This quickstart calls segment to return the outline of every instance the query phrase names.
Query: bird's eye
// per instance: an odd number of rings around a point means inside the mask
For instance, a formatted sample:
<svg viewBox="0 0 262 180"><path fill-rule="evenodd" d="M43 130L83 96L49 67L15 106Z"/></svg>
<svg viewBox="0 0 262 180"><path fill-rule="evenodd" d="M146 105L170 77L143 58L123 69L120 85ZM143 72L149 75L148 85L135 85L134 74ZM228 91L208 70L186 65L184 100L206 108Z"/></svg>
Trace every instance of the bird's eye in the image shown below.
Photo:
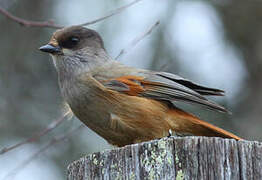
<svg viewBox="0 0 262 180"><path fill-rule="evenodd" d="M70 49L73 48L79 43L80 39L77 37L71 37L67 38L65 41L64 40L61 44L62 47Z"/></svg>
<svg viewBox="0 0 262 180"><path fill-rule="evenodd" d="M76 45L79 41L79 38L75 37L71 37L70 39L71 43Z"/></svg>

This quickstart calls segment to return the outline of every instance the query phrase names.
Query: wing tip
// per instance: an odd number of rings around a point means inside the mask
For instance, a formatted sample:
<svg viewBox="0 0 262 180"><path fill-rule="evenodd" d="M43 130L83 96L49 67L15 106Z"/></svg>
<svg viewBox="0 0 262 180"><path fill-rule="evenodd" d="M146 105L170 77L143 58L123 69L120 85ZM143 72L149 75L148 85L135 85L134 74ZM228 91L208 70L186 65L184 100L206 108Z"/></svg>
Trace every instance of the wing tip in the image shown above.
<svg viewBox="0 0 262 180"><path fill-rule="evenodd" d="M213 89L209 88L208 90L206 89L196 89L195 91L202 95L207 96L225 96L225 91L218 89Z"/></svg>
<svg viewBox="0 0 262 180"><path fill-rule="evenodd" d="M225 113L230 115L234 114L233 113L224 107L217 104L216 103L215 107L212 107L208 106L213 110L217 110L218 112Z"/></svg>

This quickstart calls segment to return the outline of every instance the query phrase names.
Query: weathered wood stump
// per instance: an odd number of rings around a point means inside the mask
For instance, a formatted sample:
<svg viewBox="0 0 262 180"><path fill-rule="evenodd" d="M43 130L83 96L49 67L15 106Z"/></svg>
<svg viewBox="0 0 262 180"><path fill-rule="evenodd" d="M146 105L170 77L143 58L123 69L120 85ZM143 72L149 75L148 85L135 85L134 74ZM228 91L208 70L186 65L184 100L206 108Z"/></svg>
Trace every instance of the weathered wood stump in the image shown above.
<svg viewBox="0 0 262 180"><path fill-rule="evenodd" d="M190 180L195 179L199 180L206 179L213 180L224 179L228 180L241 179L251 179L262 180L262 143L246 141L237 141L230 139L199 137L186 137L182 138L172 137L132 145L96 153L88 155L69 165L68 170L68 180L102 179L108 180L125 179L135 180L136 179L163 179Z"/></svg>

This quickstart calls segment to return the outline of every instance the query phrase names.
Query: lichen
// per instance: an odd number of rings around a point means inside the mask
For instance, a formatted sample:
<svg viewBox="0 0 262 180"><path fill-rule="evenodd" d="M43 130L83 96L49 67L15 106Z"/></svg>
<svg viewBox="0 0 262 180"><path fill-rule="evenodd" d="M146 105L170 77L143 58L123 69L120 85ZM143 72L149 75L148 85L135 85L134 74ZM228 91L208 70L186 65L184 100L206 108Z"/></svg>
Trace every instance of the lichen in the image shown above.
<svg viewBox="0 0 262 180"><path fill-rule="evenodd" d="M103 158L102 160L101 158L99 165L100 166L102 167L104 164Z"/></svg>
<svg viewBox="0 0 262 180"><path fill-rule="evenodd" d="M134 172L131 172L129 178L131 180L135 180L136 179L135 176Z"/></svg>
<svg viewBox="0 0 262 180"><path fill-rule="evenodd" d="M158 147L161 149L165 149L166 147L166 141L165 141L161 139L161 140L158 141Z"/></svg>
<svg viewBox="0 0 262 180"><path fill-rule="evenodd" d="M140 161L148 175L148 179L152 179L152 180L156 179L161 176L161 171L159 171L159 170L164 168L165 164L163 163L167 160L168 164L172 164L172 154L167 151L167 145L165 140L160 140L154 145L149 144L142 155L141 153L141 157Z"/></svg>
<svg viewBox="0 0 262 180"><path fill-rule="evenodd" d="M92 161L94 165L98 165L98 160L96 159L96 155L94 154L92 154L92 158L93 160Z"/></svg>
<svg viewBox="0 0 262 180"><path fill-rule="evenodd" d="M182 170L178 170L176 178L176 180L183 180L184 178L184 174Z"/></svg>
<svg viewBox="0 0 262 180"><path fill-rule="evenodd" d="M170 155L170 153L167 158L167 160L168 164L172 165L172 159Z"/></svg>
<svg viewBox="0 0 262 180"><path fill-rule="evenodd" d="M149 173L149 179L152 180L156 179L155 176L155 172L152 168Z"/></svg>
<svg viewBox="0 0 262 180"><path fill-rule="evenodd" d="M177 153L175 153L175 161L177 165L179 162L179 158Z"/></svg>
<svg viewBox="0 0 262 180"><path fill-rule="evenodd" d="M117 166L117 164L111 164L110 168L113 169L115 169Z"/></svg>
<svg viewBox="0 0 262 180"><path fill-rule="evenodd" d="M122 175L118 172L117 171L117 176L113 179L118 180L122 180L123 179Z"/></svg>
<svg viewBox="0 0 262 180"><path fill-rule="evenodd" d="M181 162L180 161L178 165L180 169L182 166Z"/></svg>

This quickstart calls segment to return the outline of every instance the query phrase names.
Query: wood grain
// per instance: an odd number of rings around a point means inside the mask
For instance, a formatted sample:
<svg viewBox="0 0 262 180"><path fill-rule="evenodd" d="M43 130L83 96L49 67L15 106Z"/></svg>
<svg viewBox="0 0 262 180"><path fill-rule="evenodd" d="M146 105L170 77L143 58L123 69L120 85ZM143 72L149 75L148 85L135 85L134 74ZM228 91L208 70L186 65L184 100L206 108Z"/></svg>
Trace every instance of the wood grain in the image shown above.
<svg viewBox="0 0 262 180"><path fill-rule="evenodd" d="M171 179L182 180L202 179L219 180L236 180L241 179L245 180L254 179L258 180L262 179L262 143L252 141L238 141L230 139L199 137L170 137L143 143L126 146L122 148L118 148L88 155L73 163L68 166L68 180L98 179L113 180L122 180L148 179L152 180L163 179L167 180Z"/></svg>

